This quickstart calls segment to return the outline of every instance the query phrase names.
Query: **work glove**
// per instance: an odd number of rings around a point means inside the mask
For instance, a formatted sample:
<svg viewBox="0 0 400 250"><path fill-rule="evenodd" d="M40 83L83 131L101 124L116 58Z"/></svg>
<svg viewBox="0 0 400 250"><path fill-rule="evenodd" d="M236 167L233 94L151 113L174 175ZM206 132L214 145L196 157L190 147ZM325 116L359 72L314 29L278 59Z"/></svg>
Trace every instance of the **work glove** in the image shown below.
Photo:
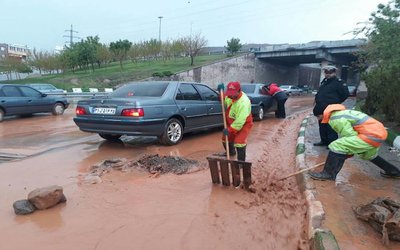
<svg viewBox="0 0 400 250"><path fill-rule="evenodd" d="M223 83L220 83L217 87L218 92L220 92L222 89L224 91L225 88Z"/></svg>
<svg viewBox="0 0 400 250"><path fill-rule="evenodd" d="M224 128L223 131L222 131L224 136L228 136L229 134L229 133L228 129Z"/></svg>

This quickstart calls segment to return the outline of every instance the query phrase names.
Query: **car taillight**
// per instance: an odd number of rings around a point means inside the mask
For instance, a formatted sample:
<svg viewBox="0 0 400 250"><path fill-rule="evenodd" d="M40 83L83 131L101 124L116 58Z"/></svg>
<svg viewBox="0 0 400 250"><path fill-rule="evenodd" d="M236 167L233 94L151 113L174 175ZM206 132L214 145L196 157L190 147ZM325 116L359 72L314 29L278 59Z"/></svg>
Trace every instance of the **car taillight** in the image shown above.
<svg viewBox="0 0 400 250"><path fill-rule="evenodd" d="M140 117L144 116L144 112L143 108L133 108L129 109L126 109L122 110L121 115L123 116L127 116Z"/></svg>
<svg viewBox="0 0 400 250"><path fill-rule="evenodd" d="M76 115L85 115L86 113L86 112L85 108L78 106L76 108Z"/></svg>

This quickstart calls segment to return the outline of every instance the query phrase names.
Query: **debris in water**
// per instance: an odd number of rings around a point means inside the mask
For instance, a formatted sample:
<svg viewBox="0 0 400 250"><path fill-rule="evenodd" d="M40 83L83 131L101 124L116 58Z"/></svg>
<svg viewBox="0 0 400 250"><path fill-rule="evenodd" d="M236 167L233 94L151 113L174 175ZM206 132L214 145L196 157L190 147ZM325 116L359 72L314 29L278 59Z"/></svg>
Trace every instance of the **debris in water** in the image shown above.
<svg viewBox="0 0 400 250"><path fill-rule="evenodd" d="M395 201L388 198L383 198L379 197L370 203L356 207L354 210L357 218L367 222L374 230L382 234L382 239L383 243L387 245L389 240L400 241L400 202Z"/></svg>

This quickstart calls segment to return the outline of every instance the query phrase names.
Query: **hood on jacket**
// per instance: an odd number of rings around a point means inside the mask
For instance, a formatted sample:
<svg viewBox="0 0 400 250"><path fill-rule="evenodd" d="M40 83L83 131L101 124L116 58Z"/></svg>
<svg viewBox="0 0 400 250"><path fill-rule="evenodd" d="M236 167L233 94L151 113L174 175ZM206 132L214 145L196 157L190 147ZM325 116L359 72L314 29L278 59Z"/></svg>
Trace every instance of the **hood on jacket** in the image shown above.
<svg viewBox="0 0 400 250"><path fill-rule="evenodd" d="M345 110L346 108L344 105L340 104L332 104L327 106L323 113L323 117L321 123L328 123L332 112L337 111Z"/></svg>

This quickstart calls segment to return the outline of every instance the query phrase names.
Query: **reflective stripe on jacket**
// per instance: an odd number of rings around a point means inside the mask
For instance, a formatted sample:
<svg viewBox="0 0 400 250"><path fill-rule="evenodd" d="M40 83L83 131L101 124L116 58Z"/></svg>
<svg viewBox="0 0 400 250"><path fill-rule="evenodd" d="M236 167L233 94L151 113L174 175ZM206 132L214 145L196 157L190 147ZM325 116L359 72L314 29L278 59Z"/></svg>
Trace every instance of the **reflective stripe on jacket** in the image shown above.
<svg viewBox="0 0 400 250"><path fill-rule="evenodd" d="M250 100L245 93L241 92L237 100L233 100L226 96L224 102L227 107L227 111L226 118L228 126L237 131L241 130L245 123L253 123L252 115L251 110L251 104Z"/></svg>
<svg viewBox="0 0 400 250"><path fill-rule="evenodd" d="M327 123L329 120L329 125L342 137L353 136L357 135L361 139L367 143L375 147L379 147L381 143L385 141L387 137L387 132L382 123L375 119L370 117L364 113L354 110L346 110L344 106L340 104L334 104L329 106L324 110L323 116L322 123Z"/></svg>

